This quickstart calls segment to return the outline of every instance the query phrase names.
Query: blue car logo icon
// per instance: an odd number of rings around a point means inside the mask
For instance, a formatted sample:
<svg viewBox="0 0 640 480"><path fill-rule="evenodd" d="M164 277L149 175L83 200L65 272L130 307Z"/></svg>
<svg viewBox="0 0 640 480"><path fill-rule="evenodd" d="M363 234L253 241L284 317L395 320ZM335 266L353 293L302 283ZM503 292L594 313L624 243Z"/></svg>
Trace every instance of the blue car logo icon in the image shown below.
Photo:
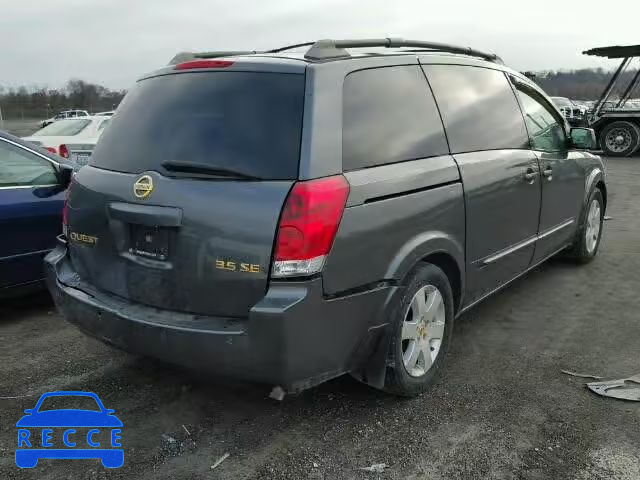
<svg viewBox="0 0 640 480"><path fill-rule="evenodd" d="M76 391L45 392L40 398L34 408L25 410L26 414L15 424L18 428L18 447L15 452L15 464L21 468L34 468L40 459L100 459L105 468L118 468L124 464L124 453L120 443L122 422L113 414L114 410L105 408L96 393ZM52 409L47 407L65 402L81 404L83 408L58 408Z"/></svg>

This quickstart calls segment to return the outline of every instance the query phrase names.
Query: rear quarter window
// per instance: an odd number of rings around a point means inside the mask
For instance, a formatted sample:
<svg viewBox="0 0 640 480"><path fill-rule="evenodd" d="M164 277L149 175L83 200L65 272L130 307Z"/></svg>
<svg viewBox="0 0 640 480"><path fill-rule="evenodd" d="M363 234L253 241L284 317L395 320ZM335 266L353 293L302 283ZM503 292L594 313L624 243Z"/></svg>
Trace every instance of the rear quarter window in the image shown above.
<svg viewBox="0 0 640 480"><path fill-rule="evenodd" d="M485 68L457 65L424 65L424 69L441 112L452 153L459 153L488 150L528 148L528 138L521 112L512 88L503 72Z"/></svg>
<svg viewBox="0 0 640 480"><path fill-rule="evenodd" d="M376 68L354 72L345 77L343 92L343 169L347 171L410 160L441 155L448 153L448 148L441 121L428 84L419 65Z"/></svg>
<svg viewBox="0 0 640 480"><path fill-rule="evenodd" d="M229 169L264 179L297 179L300 148L304 95L304 75L257 72L228 71L224 72L191 72L158 76L142 80L129 92L118 108L118 114L112 118L92 156L91 165L110 170L132 173L155 170L165 173L161 164L166 161L191 162Z"/></svg>

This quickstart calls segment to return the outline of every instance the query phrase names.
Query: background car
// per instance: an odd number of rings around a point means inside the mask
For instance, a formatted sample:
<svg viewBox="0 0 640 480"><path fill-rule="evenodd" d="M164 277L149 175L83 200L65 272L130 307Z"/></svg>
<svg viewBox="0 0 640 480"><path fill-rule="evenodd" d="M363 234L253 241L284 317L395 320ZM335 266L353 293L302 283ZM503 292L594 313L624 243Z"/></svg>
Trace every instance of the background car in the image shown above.
<svg viewBox="0 0 640 480"><path fill-rule="evenodd" d="M588 110L584 105L581 105L565 97L550 97L553 102L571 125L576 126L581 124L584 120L584 118Z"/></svg>
<svg viewBox="0 0 640 480"><path fill-rule="evenodd" d="M85 140L97 139L111 118L103 115L98 117L90 117L61 120L38 131L28 137L23 137L23 139L40 146L44 147L52 153L58 154L65 153L60 151L60 145L71 143L79 143Z"/></svg>
<svg viewBox="0 0 640 480"><path fill-rule="evenodd" d="M83 139L81 143L75 143L61 144L59 148L59 155L68 160L74 169L76 171L88 164L94 149L98 141L99 137L97 137L90 139Z"/></svg>
<svg viewBox="0 0 640 480"><path fill-rule="evenodd" d="M90 114L85 110L66 110L59 113L52 117L41 122L41 125L43 128L57 121L66 119L71 118L86 117Z"/></svg>
<svg viewBox="0 0 640 480"><path fill-rule="evenodd" d="M0 132L0 232L4 232L0 237L0 297L34 287L39 287L43 277L42 258L54 247L56 236L61 232L64 192L71 178L71 168L59 158L14 136Z"/></svg>

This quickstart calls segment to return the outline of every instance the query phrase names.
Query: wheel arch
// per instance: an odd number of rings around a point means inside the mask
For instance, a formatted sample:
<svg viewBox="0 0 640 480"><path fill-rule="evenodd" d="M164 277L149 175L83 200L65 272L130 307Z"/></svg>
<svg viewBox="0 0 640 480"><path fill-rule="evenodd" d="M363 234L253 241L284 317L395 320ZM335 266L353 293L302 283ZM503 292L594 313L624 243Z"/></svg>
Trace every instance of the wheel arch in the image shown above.
<svg viewBox="0 0 640 480"><path fill-rule="evenodd" d="M582 204L582 210L584 213L590 194L594 188L599 188L602 193L604 204L605 210L607 205L607 189L605 179L604 169L599 166L594 167L586 178L585 185L584 196Z"/></svg>
<svg viewBox="0 0 640 480"><path fill-rule="evenodd" d="M454 301L454 311L457 315L461 307L462 291L462 273L458 264L452 255L444 251L440 251L428 255L422 259L419 263L429 263L435 265L443 271L449 280L452 290Z"/></svg>
<svg viewBox="0 0 640 480"><path fill-rule="evenodd" d="M464 293L465 283L464 252L463 243L451 235L441 232L426 232L409 240L399 251L388 268L386 278L394 280L399 286L405 285L407 281L415 270L426 263L430 263L441 269L447 277L451 285L454 297L454 314L459 313ZM370 338L362 344L374 345L373 349L365 355L358 355L358 360L350 371L351 375L359 380L376 388L383 388L385 380L388 354L392 332L391 323L386 323L374 332L368 332L371 337L375 336L375 340ZM399 287L389 298L385 306L385 311L389 313L397 296L403 289Z"/></svg>
<svg viewBox="0 0 640 480"><path fill-rule="evenodd" d="M392 261L384 278L393 279L402 285L415 268L424 263L431 263L442 269L449 279L454 294L455 308L456 313L458 312L464 292L465 280L464 274L465 270L464 265L465 254L462 242L453 236L444 232L438 231L423 233L409 240L398 252Z"/></svg>
<svg viewBox="0 0 640 480"><path fill-rule="evenodd" d="M607 190L606 185L603 179L599 179L596 184L595 187L599 189L602 193L605 211L606 211L607 203Z"/></svg>

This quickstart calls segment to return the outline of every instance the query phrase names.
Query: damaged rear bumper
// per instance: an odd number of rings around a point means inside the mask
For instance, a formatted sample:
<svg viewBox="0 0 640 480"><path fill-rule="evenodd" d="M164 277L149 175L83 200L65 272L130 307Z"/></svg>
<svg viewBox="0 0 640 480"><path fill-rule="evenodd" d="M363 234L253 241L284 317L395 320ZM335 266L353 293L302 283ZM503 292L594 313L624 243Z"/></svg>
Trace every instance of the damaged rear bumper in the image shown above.
<svg viewBox="0 0 640 480"><path fill-rule="evenodd" d="M367 291L330 299L323 298L321 278L300 282L272 282L264 298L250 310L247 319L212 317L164 310L131 302L103 291L99 291L80 278L73 268L64 239L59 239L58 245L45 259L47 283L56 304L66 319L87 334L126 351L153 357L168 362L229 377L278 385L290 392L299 391L359 367L376 347L384 320L385 306L396 288L385 284Z"/></svg>

